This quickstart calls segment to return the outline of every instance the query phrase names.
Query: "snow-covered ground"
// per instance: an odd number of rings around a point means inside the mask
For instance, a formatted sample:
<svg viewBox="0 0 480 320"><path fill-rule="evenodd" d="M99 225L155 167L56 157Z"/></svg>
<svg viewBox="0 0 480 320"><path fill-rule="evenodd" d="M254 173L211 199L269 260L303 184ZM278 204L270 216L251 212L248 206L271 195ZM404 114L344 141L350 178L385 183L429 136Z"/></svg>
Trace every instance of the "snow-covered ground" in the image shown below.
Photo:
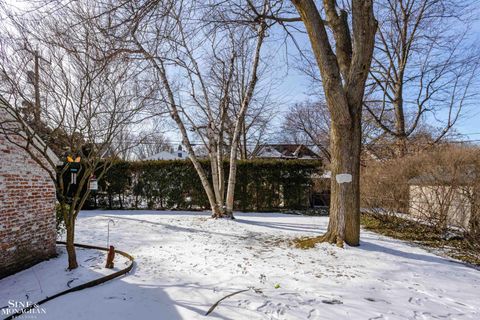
<svg viewBox="0 0 480 320"><path fill-rule="evenodd" d="M32 267L0 280L0 320L24 308L26 303L34 303L48 297L68 289L112 273L125 268L131 263L128 259L120 255L116 255L115 267L111 269L104 268L105 262L106 252L94 249L77 248L76 254L79 265L77 269L71 271L65 270L68 265L66 249L63 245L59 245L57 249L58 256L47 261L37 264Z"/></svg>
<svg viewBox="0 0 480 320"><path fill-rule="evenodd" d="M324 232L329 218L259 213L238 213L236 221L208 219L208 213L140 211L86 211L81 213L77 225L77 242L106 246L108 220L112 219L115 223L110 230L110 241L118 249L129 252L135 257L137 265L130 274L99 286L57 298L43 305L47 315L37 315L37 319L220 319L473 319L480 319L480 271L446 259L399 241L363 231L361 247L341 249L325 244L318 245L315 249L303 250L290 247L283 240L299 236L315 235ZM8 292L23 293L41 286L44 293L53 285L48 279L65 287L68 272L62 270L57 277L41 277L50 270L35 267L0 281L0 305L9 299ZM222 301L209 317L203 316L211 305L227 294L247 288L253 289ZM29 274L35 269L35 278Z"/></svg>

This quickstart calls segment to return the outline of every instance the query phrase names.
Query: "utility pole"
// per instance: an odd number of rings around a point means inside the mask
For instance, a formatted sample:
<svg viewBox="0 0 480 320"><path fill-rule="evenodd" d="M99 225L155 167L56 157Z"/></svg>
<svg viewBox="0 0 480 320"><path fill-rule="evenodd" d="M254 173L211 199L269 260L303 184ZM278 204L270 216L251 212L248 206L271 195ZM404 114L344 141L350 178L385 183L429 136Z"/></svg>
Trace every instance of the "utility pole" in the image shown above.
<svg viewBox="0 0 480 320"><path fill-rule="evenodd" d="M27 114L33 114L34 120L34 124L38 125L40 122L40 113L41 107L39 81L40 83L40 64L39 66L40 58L38 50L32 51L34 52L28 51L33 54L34 58L34 67L33 71L27 71L27 83L33 85L34 91L34 102L26 102L28 106Z"/></svg>
<svg viewBox="0 0 480 320"><path fill-rule="evenodd" d="M37 50L35 50L34 53L34 77L33 82L35 99L34 112L34 120L35 124L39 124L40 122L40 100L39 79L40 78L39 71L39 55Z"/></svg>

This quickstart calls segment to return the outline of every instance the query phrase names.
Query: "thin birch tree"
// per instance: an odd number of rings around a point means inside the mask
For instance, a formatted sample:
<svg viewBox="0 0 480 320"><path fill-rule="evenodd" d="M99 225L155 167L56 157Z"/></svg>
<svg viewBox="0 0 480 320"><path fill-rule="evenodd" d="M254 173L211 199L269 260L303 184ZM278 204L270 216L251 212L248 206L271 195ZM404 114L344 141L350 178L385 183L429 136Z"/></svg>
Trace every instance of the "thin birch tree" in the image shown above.
<svg viewBox="0 0 480 320"><path fill-rule="evenodd" d="M229 26L212 23L200 14L203 5L188 1L174 1L138 3L130 1L105 7L98 22L99 29L113 39L121 39L122 46L112 51L112 55L122 52L129 52L136 57L144 60L151 76L163 98L163 103L167 108L180 133L182 141L197 172L209 201L213 217L218 218L224 217L233 218L234 198L238 145L245 117L252 100L258 80L258 72L261 61L261 50L268 27L265 19L247 21L242 25ZM254 48L251 52L249 78L245 81L244 94L234 119L228 117L232 105L231 96L237 61L245 52L238 49L247 42L252 43ZM194 147L199 144L203 145L208 152L209 170L204 167ZM225 146L227 119L232 133L229 150L225 151ZM224 160L228 160L228 176L224 169ZM201 143L196 143L193 139L199 139ZM267 1L263 7L267 11ZM201 22L207 20L206 24Z"/></svg>

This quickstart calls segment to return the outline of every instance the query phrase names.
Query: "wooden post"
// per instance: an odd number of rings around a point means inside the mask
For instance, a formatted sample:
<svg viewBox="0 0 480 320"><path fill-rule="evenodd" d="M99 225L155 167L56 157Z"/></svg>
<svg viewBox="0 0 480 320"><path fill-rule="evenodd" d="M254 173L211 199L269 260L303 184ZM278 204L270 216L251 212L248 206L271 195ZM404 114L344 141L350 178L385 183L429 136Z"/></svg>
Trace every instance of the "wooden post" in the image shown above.
<svg viewBox="0 0 480 320"><path fill-rule="evenodd" d="M105 267L110 269L114 268L114 262L115 251L113 246L110 246L109 249L108 256L107 254L107 259Z"/></svg>

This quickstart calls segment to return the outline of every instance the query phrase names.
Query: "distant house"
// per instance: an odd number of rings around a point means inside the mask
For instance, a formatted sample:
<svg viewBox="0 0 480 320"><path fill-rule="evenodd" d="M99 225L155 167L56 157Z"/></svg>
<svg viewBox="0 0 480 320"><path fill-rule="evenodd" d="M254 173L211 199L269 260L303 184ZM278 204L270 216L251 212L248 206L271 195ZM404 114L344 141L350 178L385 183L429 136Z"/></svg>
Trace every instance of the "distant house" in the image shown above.
<svg viewBox="0 0 480 320"><path fill-rule="evenodd" d="M475 176L472 171L467 171L453 178L448 174L427 174L416 177L409 181L409 213L413 216L434 223L438 225L459 227L468 230L473 222L473 219L478 219L480 204L479 186L475 182Z"/></svg>
<svg viewBox="0 0 480 320"><path fill-rule="evenodd" d="M256 159L266 159L289 160L322 160L321 157L306 146L302 144L264 144L256 147L252 153L251 158ZM312 186L309 197L310 207L328 207L330 202L330 178L329 173L321 175L315 173L311 176L313 185Z"/></svg>
<svg viewBox="0 0 480 320"><path fill-rule="evenodd" d="M176 151L174 148L170 148L172 149L168 151L162 151L147 158L144 160L183 160L188 159L188 152L184 151L181 145L179 145Z"/></svg>
<svg viewBox="0 0 480 320"><path fill-rule="evenodd" d="M306 159L304 160L320 159L320 157L308 147L302 144L264 144L256 147L252 153L251 158L276 159Z"/></svg>
<svg viewBox="0 0 480 320"><path fill-rule="evenodd" d="M0 117L2 124L0 130L0 278L29 267L38 262L49 258L56 254L56 226L55 209L56 197L55 186L49 175L21 146L24 142L16 118L12 116L11 109L7 102L0 97ZM39 144L40 148L45 148L44 143L39 139L33 139L32 144ZM53 153L48 149L53 159L58 162Z"/></svg>

